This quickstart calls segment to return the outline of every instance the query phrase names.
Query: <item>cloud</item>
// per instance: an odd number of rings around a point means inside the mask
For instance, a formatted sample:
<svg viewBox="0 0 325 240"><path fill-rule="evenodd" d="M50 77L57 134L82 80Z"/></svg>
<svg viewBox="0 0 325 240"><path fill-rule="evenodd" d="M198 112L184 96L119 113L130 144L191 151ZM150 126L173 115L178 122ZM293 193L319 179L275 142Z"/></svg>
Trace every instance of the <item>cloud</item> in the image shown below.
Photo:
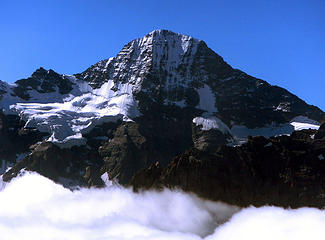
<svg viewBox="0 0 325 240"><path fill-rule="evenodd" d="M274 207L250 208L241 210L234 206L202 200L194 195L176 191L165 190L161 192L148 191L136 194L129 189L118 187L109 187L102 189L83 189L73 192L58 185L48 179L34 173L27 173L23 176L15 179L0 191L0 239L9 240L66 240L128 240L132 239L147 240L179 239L192 240L238 240L299 239L323 239L325 235L325 212L321 210L306 208L295 210L286 210Z"/></svg>
<svg viewBox="0 0 325 240"><path fill-rule="evenodd" d="M230 239L235 240L239 239L260 240L260 239L267 240L289 240L287 239L304 240L308 239L317 240L323 240L325 235L325 211L311 208L303 208L295 210L285 210L281 208L273 207L265 207L257 208L251 207L246 209L245 209L234 215L230 221L219 228L217 228L215 233L211 236L207 237L206 240L226 240Z"/></svg>
<svg viewBox="0 0 325 240"><path fill-rule="evenodd" d="M219 203L201 200L194 195L184 193L180 191L145 192L136 194L129 189L118 187L110 187L103 189L83 189L73 192L58 185L48 179L34 173L28 173L23 176L12 181L0 193L0 237L7 240L14 239L70 239L86 240L96 239L198 239L212 233L218 224L222 223L229 219L238 208Z"/></svg>

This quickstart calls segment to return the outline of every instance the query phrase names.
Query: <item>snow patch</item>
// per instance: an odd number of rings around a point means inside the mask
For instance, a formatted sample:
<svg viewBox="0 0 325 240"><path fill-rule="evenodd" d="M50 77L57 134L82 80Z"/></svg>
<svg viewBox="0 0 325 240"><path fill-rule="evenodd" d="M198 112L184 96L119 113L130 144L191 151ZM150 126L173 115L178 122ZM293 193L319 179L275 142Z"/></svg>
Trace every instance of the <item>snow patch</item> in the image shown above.
<svg viewBox="0 0 325 240"><path fill-rule="evenodd" d="M223 134L229 133L230 131L230 130L226 124L222 122L219 118L215 117L197 117L193 119L193 123L195 123L197 127L198 126L202 126L201 130L207 131L212 129L216 129L220 130Z"/></svg>
<svg viewBox="0 0 325 240"><path fill-rule="evenodd" d="M297 116L293 118L290 122L308 123L309 124L316 125L320 125L320 123L312 119L309 119L308 117L300 115L301 116Z"/></svg>
<svg viewBox="0 0 325 240"><path fill-rule="evenodd" d="M290 112L290 102L281 102L277 107L275 110L278 111L286 112Z"/></svg>
<svg viewBox="0 0 325 240"><path fill-rule="evenodd" d="M263 136L267 138L272 137L270 136L285 135L285 134L289 135L294 131L294 127L290 124L280 124L278 125L269 125L264 127L251 129L245 126L241 125L236 125L232 126L231 131L231 133L236 140L240 143L242 143L246 142L248 136Z"/></svg>
<svg viewBox="0 0 325 240"><path fill-rule="evenodd" d="M294 118L290 121L290 123L294 128L295 131L297 131L305 129L313 129L318 130L320 126L320 123L305 116L298 116Z"/></svg>
<svg viewBox="0 0 325 240"><path fill-rule="evenodd" d="M105 172L105 173L101 175L101 178L107 188L108 187L113 186L113 181L110 180L107 172Z"/></svg>
<svg viewBox="0 0 325 240"><path fill-rule="evenodd" d="M275 125L271 124L264 127L251 129L245 126L241 125L236 125L232 126L231 131L231 132L235 139L236 139L241 143L245 142L248 136L263 136L267 138L272 137L270 136L286 135L290 135L293 131L297 131L305 129L313 129L318 130L319 128L319 123L316 121L304 116L298 116L294 118L288 123Z"/></svg>
<svg viewBox="0 0 325 240"><path fill-rule="evenodd" d="M197 89L198 95L199 93L200 101L197 107L198 108L204 110L210 113L217 112L218 112L217 108L215 106L215 101L216 103L215 97L211 89L208 85L204 84L204 87L202 88Z"/></svg>
<svg viewBox="0 0 325 240"><path fill-rule="evenodd" d="M84 83L80 84L80 91L74 91L80 95L74 97L62 98L62 102L34 103L17 103L10 106L10 111L19 114L22 119L26 121L25 128L36 128L40 131L52 134L47 140L52 142L63 148L69 148L75 145L84 145L86 141L81 134L88 133L95 126L107 122L121 120L128 121L132 121L132 118L139 116L140 114L137 108L137 104L133 97L132 90L133 85L127 83L123 84L119 83L115 83L111 80L102 85L101 88L92 90L92 88ZM111 90L113 86L117 88L117 91Z"/></svg>

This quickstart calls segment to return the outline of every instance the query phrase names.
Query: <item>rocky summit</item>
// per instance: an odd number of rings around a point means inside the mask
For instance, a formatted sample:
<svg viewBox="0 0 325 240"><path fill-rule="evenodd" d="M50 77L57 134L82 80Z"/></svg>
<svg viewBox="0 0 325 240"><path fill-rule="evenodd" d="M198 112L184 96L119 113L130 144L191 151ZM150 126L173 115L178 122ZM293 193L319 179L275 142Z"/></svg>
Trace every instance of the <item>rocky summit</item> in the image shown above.
<svg viewBox="0 0 325 240"><path fill-rule="evenodd" d="M24 171L35 171L68 187L89 186L104 186L103 175L111 180L126 185L132 184L137 190L145 188L178 187L194 192L204 197L244 205L265 203L295 206L292 202L296 195L302 191L305 198L295 205L301 204L315 193L315 205L319 206L324 197L322 185L317 185L325 177L321 158L325 157L323 140L324 128L319 126L325 118L324 112L318 108L308 104L283 88L273 85L233 68L220 56L208 47L204 41L166 30L156 30L141 38L131 41L114 57L98 62L81 73L70 75L58 74L52 70L38 69L28 78L19 80L12 84L0 82L0 150L1 172L5 181L9 181ZM235 201L229 198L233 193L237 193Z"/></svg>

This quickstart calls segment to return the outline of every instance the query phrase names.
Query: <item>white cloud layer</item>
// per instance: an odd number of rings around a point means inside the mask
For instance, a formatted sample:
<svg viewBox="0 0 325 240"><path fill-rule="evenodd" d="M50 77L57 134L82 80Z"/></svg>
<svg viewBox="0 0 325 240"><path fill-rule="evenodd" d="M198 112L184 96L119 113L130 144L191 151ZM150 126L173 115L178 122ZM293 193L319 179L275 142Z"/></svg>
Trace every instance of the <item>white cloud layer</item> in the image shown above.
<svg viewBox="0 0 325 240"><path fill-rule="evenodd" d="M72 192L39 175L27 173L23 176L14 180L3 188L0 192L0 239L9 240L119 240L133 239L146 240L180 239L193 240L239 240L298 239L324 239L325 233L325 212L320 210L306 208L297 210L285 210L273 207L249 208L240 211L237 207L202 200L195 196L178 191L146 192L135 194L131 190L117 187L108 187L104 189L83 189Z"/></svg>

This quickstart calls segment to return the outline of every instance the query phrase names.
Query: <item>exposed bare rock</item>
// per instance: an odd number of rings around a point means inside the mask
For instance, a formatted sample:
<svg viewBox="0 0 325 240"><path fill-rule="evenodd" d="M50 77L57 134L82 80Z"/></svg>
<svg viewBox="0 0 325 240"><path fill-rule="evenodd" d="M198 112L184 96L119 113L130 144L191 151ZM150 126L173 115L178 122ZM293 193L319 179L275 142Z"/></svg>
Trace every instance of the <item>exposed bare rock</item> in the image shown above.
<svg viewBox="0 0 325 240"><path fill-rule="evenodd" d="M246 207L250 205L258 206L267 205L274 205L295 208L305 206L309 206L323 208L325 204L325 141L316 140L314 141L301 139L301 134L296 133L291 136L273 137L269 139L262 137L249 138L247 143L237 147L230 147L224 146L220 147L215 155L193 148L178 156L165 168L155 164L138 172L133 178L131 183L136 191L140 189L159 189L163 187L174 188L180 188L186 191L193 192L205 198Z"/></svg>

